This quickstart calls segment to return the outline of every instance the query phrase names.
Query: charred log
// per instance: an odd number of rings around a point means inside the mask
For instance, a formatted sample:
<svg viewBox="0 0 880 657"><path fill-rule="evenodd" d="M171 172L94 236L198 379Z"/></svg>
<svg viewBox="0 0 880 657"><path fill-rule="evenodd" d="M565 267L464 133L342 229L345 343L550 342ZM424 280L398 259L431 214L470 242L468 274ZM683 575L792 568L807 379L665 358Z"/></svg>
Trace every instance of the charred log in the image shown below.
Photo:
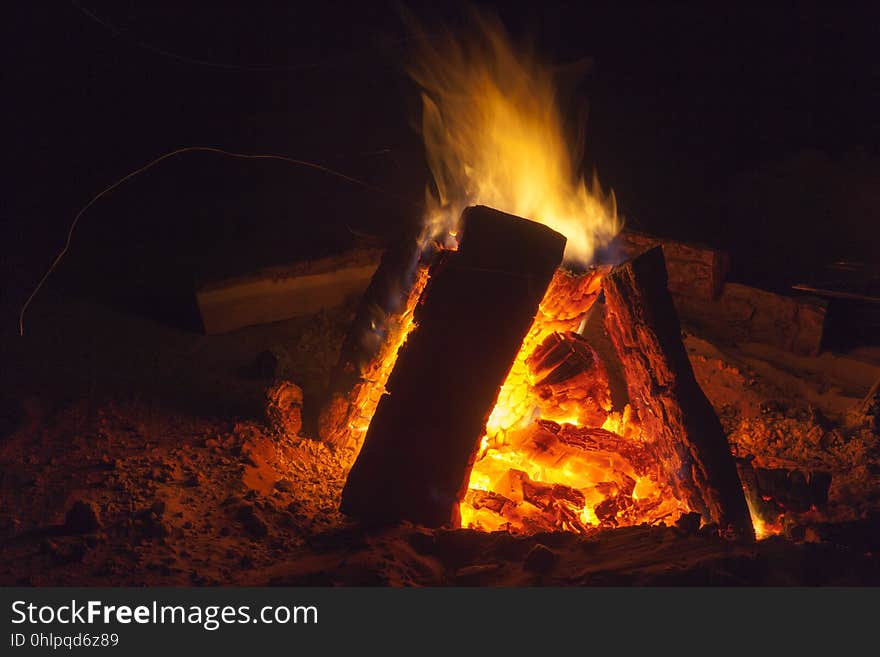
<svg viewBox="0 0 880 657"><path fill-rule="evenodd" d="M417 326L401 349L361 449L343 490L342 512L369 521L409 520L434 527L457 521L458 502L463 496L471 464L498 392L533 321L540 302L562 259L566 238L543 225L483 207L471 207L463 213L463 233L459 251L446 253L431 269L429 281L416 308L415 321Z"/></svg>
<svg viewBox="0 0 880 657"><path fill-rule="evenodd" d="M636 232L624 231L613 241L613 246L627 258L632 258L654 247L661 246L667 267L669 288L673 295L692 297L708 301L715 299L720 293L730 267L729 256L724 252L704 245L659 238Z"/></svg>
<svg viewBox="0 0 880 657"><path fill-rule="evenodd" d="M697 382L681 338L678 318L667 285L667 275L662 249L654 248L618 267L604 281L606 300L606 327L625 371L630 400L638 413L643 427L677 497L688 502L692 509L701 513L704 520L732 530L739 536L753 538L754 532L734 460L718 417Z"/></svg>
<svg viewBox="0 0 880 657"><path fill-rule="evenodd" d="M426 265L423 261L423 248L416 234L412 232L385 252L362 298L342 346L337 364L331 373L327 399L321 412L319 423L319 437L337 448L344 448L362 436L364 420L361 415L375 410L369 396L381 393L378 370L392 345L393 333L399 329L403 314L407 311L411 295L419 295L425 279Z"/></svg>
<svg viewBox="0 0 880 657"><path fill-rule="evenodd" d="M831 474L825 471L807 471L800 469L758 467L750 460L745 458L736 460L737 467L748 502L753 510L761 519L773 521L787 511L801 513L826 504L832 479Z"/></svg>

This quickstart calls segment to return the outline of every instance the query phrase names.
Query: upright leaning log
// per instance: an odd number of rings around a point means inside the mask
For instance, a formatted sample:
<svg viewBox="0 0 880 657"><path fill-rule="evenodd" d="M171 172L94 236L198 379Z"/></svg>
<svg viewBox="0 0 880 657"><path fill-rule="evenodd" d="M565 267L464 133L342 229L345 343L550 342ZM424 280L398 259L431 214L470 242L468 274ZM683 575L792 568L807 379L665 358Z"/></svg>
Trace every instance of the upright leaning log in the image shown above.
<svg viewBox="0 0 880 657"><path fill-rule="evenodd" d="M459 251L450 252L434 264L415 313L416 326L399 352L398 359L343 491L341 508L344 513L368 521L388 522L408 520L429 526L439 526L457 521L458 503L466 485L472 461L500 388L535 317L538 306L563 256L566 238L543 225L484 207L467 208L462 217L463 231Z"/></svg>
<svg viewBox="0 0 880 657"><path fill-rule="evenodd" d="M668 479L675 489L678 497L685 500L708 521L730 529L744 538L754 538L754 533L748 508L729 445L717 415L697 382L681 338L679 321L667 286L667 274L661 247L656 247L614 269L603 281L606 298L606 328L624 369L629 395Z"/></svg>

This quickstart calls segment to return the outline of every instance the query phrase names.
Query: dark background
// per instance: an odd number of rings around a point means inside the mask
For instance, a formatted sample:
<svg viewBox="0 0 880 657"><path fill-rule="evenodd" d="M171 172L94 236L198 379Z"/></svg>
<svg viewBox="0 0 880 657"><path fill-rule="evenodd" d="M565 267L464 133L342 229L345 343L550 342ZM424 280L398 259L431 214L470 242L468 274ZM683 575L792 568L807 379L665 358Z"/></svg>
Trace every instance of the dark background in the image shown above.
<svg viewBox="0 0 880 657"><path fill-rule="evenodd" d="M415 126L419 112L417 90L402 71L412 44L395 3L211 2L207 3L83 0L79 2L21 3L5 9L6 170L3 209L3 321L16 321L18 309L60 247L73 214L103 187L164 152L186 145L210 145L237 151L275 153L326 164L387 191L376 193L311 170L275 162L246 162L190 153L163 163L102 200L84 216L69 254L49 286L105 296L152 313L170 299L192 299L192 280L331 251L360 231L390 237L418 218L428 176ZM880 238L880 20L870 3L835 6L831 4L508 2L494 7L515 37L529 36L549 59L563 64L588 57L594 65L574 93L570 116L588 106L585 172L597 169L602 183L614 189L629 225L665 236L702 241L731 250L736 279L781 288L840 258L877 262ZM427 2L406 4L432 31L443 19L455 29L469 20L458 3L438 8ZM168 304L170 318L179 317L180 305Z"/></svg>

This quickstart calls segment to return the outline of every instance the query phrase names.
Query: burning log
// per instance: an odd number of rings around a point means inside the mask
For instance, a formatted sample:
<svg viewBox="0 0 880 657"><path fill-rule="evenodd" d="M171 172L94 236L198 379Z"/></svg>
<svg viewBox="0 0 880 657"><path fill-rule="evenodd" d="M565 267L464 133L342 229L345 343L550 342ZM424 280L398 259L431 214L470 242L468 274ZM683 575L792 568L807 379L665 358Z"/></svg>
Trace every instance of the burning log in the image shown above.
<svg viewBox="0 0 880 657"><path fill-rule="evenodd" d="M754 538L754 531L734 460L718 417L696 380L681 338L679 322L667 285L667 276L662 249L654 248L618 267L603 280L606 299L606 327L625 371L629 395L652 446L678 498L684 500L707 521L732 530L739 536Z"/></svg>
<svg viewBox="0 0 880 657"><path fill-rule="evenodd" d="M543 417L559 417L567 413L576 418L581 425L598 426L603 424L611 408L610 388L605 368L595 351L583 337L573 332L560 333L554 332L525 360L534 381L533 387L540 400L539 408Z"/></svg>
<svg viewBox="0 0 880 657"><path fill-rule="evenodd" d="M402 348L366 435L365 441L342 492L342 512L369 521L396 521L404 519L434 527L457 521L458 502L463 496L472 461L501 386L534 319L539 304L563 256L566 238L543 225L480 206L467 209L462 215L463 233L459 251L446 253L431 269L430 277L415 312L415 328Z"/></svg>
<svg viewBox="0 0 880 657"><path fill-rule="evenodd" d="M564 424L556 434L557 439L566 446L585 452L599 452L610 455L615 455L626 460L638 474L647 474L653 463L653 458L645 449L644 443L627 439L615 433L601 428L579 427Z"/></svg>
<svg viewBox="0 0 880 657"><path fill-rule="evenodd" d="M495 513L502 515L506 505L515 505L515 503L498 493L490 491L474 490L468 490L465 497L470 504L476 509L486 508Z"/></svg>
<svg viewBox="0 0 880 657"><path fill-rule="evenodd" d="M362 298L354 319L341 348L339 359L331 374L327 400L321 411L319 422L319 437L337 448L344 448L361 440L391 371L386 371L393 362L393 353L405 337L416 302L427 280L427 265L421 262L422 249L416 235L409 235L385 252Z"/></svg>
<svg viewBox="0 0 880 657"><path fill-rule="evenodd" d="M736 464L748 502L760 519L774 521L779 515L787 511L801 513L826 504L832 479L831 474L824 471L806 471L799 469L758 467L748 459L737 459Z"/></svg>
<svg viewBox="0 0 880 657"><path fill-rule="evenodd" d="M532 480L527 473L516 469L511 469L508 474L512 495L517 499L521 499L541 509L545 509L557 502L565 502L578 509L583 508L585 501L584 493L565 485L544 483Z"/></svg>

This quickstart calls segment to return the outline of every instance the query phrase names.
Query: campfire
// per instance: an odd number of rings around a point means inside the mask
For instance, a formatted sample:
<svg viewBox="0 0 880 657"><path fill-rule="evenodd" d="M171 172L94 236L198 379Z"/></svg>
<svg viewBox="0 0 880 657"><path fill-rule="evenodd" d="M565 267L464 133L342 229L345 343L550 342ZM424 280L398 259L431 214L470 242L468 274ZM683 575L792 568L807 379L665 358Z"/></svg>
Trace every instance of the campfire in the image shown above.
<svg viewBox="0 0 880 657"><path fill-rule="evenodd" d="M577 150L565 133L552 72L531 54L516 52L498 25L481 19L481 40L426 46L411 73L423 88L423 134L436 189L429 199L424 230L385 255L365 296L334 373L330 399L321 415L321 438L356 455L342 497L342 512L369 521L409 520L432 526L450 525L522 533L561 530L582 533L622 525L671 523L686 515L736 536L753 537L753 527L735 463L719 420L696 381L684 348L661 249L650 249L630 261L612 266L606 248L621 228L614 198L576 175Z"/></svg>
<svg viewBox="0 0 880 657"><path fill-rule="evenodd" d="M367 520L411 520L434 526L453 524L487 530L505 529L515 533L562 530L584 533L603 527L674 521L690 512L737 535L750 535L752 528L736 467L717 417L697 384L683 347L660 248L653 249L616 268L601 264L579 273L560 266L565 239L540 225L480 206L465 211L461 248L432 254L432 264L419 263L403 308L389 316L379 332L386 337L375 346L349 337L335 377L336 392L322 415L324 438L338 446L359 449L343 495L342 511ZM391 256L382 261L358 317L376 331L376 302L397 277L388 272L406 259ZM601 354L582 333L601 314L613 348ZM609 370L622 373L627 404L614 408ZM493 248L503 234L505 249Z"/></svg>

